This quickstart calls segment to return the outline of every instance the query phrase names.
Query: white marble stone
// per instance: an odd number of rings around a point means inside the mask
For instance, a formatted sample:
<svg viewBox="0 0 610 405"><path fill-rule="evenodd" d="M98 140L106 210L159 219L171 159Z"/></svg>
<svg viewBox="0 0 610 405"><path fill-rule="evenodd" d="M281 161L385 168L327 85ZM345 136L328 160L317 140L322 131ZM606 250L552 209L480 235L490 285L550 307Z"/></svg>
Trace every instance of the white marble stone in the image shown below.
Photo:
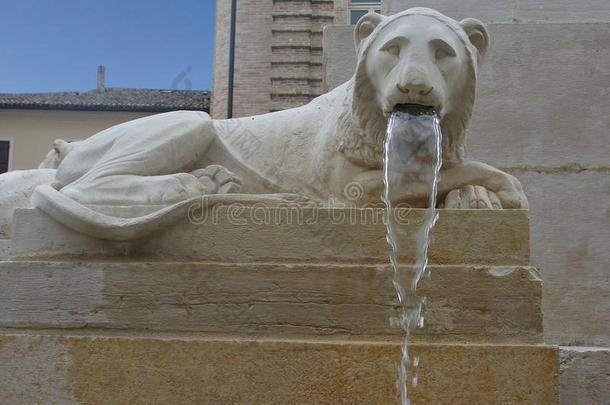
<svg viewBox="0 0 610 405"><path fill-rule="evenodd" d="M13 214L14 210L20 208L28 208L30 205L30 198L36 186L53 182L55 175L55 170L49 169L42 169L40 170L17 170L8 172L0 175L0 239L10 239Z"/></svg>

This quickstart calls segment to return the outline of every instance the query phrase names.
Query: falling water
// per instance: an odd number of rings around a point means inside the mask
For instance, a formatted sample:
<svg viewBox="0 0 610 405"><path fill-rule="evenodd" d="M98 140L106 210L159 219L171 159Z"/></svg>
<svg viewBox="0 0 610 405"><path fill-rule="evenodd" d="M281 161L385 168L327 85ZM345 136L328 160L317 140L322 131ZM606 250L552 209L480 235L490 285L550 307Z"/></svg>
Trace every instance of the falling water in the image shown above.
<svg viewBox="0 0 610 405"><path fill-rule="evenodd" d="M426 272L428 261L428 249L430 238L430 232L438 217L435 207L439 173L442 162L441 140L442 136L438 118L433 110L416 106L410 106L402 111L394 112L389 119L384 146L384 193L382 198L387 207L384 222L386 226L386 238L391 248L390 260L394 271L393 282L402 311L400 317L391 319L392 325L399 325L405 332L405 337L401 347L402 357L398 370L397 389L400 395L402 405L411 405L408 394L409 385L415 387L417 383L417 367L420 359L416 356L410 359L408 347L411 331L416 327L423 328L424 320L422 314L422 308L426 299L417 295L418 282ZM425 185L427 205L422 224L412 236L415 241L417 249L415 266L402 269L403 274L407 274L407 284L403 284L399 270L399 256L401 249L399 236L405 232L400 219L393 208L400 208L400 194L416 184Z"/></svg>

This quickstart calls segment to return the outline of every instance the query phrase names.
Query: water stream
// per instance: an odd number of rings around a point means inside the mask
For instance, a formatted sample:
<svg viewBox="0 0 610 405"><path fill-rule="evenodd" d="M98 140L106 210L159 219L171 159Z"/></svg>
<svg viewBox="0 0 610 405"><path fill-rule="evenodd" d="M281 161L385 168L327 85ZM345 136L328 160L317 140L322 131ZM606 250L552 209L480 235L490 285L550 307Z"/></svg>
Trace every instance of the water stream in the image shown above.
<svg viewBox="0 0 610 405"><path fill-rule="evenodd" d="M402 111L394 112L389 119L384 146L384 163L383 168L384 192L381 198L387 207L384 219L386 227L386 239L391 248L390 261L393 268L393 283L401 308L400 317L391 319L392 325L401 327L406 332L401 346L402 354L401 362L397 365L398 375L396 386L400 396L402 405L410 405L409 388L417 386L417 367L420 361L417 356L409 357L409 342L413 329L423 327L424 321L422 314L425 298L417 294L418 283L426 273L428 261L428 248L430 241L430 232L437 220L436 201L437 188L442 160L441 142L442 136L438 117L431 109L412 107ZM406 231L403 224L397 220L402 215L394 215L394 207L403 206L400 202L401 193L416 183L426 185L427 195L427 207L420 227L410 235L404 235ZM414 240L416 245L416 255L415 266L400 266L399 257L402 250L401 241Z"/></svg>

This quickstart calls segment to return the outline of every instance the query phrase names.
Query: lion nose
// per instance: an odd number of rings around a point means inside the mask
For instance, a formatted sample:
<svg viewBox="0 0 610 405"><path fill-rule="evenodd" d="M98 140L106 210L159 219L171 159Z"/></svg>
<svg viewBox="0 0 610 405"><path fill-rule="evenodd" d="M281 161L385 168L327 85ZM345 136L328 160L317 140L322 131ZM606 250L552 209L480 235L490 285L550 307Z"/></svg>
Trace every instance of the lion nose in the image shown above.
<svg viewBox="0 0 610 405"><path fill-rule="evenodd" d="M397 86L398 90L413 97L426 96L432 92L432 86L429 85L428 77L424 68L414 63L414 64L407 65L401 73L397 82Z"/></svg>
<svg viewBox="0 0 610 405"><path fill-rule="evenodd" d="M417 83L407 82L406 84L402 84L396 83L398 90L406 94L410 94L414 95L425 96L429 95L433 91L433 86L428 86L421 83Z"/></svg>

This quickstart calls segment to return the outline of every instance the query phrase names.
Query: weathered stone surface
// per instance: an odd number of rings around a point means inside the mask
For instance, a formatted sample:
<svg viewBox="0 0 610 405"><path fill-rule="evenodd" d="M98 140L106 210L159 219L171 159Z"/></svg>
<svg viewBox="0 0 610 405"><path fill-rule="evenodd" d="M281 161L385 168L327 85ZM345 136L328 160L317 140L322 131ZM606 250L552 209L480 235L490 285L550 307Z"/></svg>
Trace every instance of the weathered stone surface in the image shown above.
<svg viewBox="0 0 610 405"><path fill-rule="evenodd" d="M163 331L186 331L292 336L341 336L345 339L397 340L404 333L390 325L390 316L397 316L399 307L392 284L393 270L388 266L345 265L155 263L3 262L0 266L0 327L23 328L98 328ZM424 277L419 292L427 298L424 329L416 331L414 339L420 341L537 343L542 341L541 285L537 270L527 267L432 266L430 279Z"/></svg>
<svg viewBox="0 0 610 405"><path fill-rule="evenodd" d="M547 24L495 24L488 26L493 40L488 56L488 63L481 66L476 105L470 130L468 154L472 159L490 158L500 167L561 167L578 164L586 168L609 167L607 136L610 120L607 111L610 77L610 50L607 45L610 40L610 23ZM562 47L553 46L558 37L562 37Z"/></svg>
<svg viewBox="0 0 610 405"><path fill-rule="evenodd" d="M330 91L343 83L350 78L354 74L357 61L357 57L355 49L346 45L353 41L354 29L353 25L345 25L337 24L326 26L323 31L323 52L324 84L325 90Z"/></svg>
<svg viewBox="0 0 610 405"><path fill-rule="evenodd" d="M10 252L10 240L8 239L0 239L0 261L9 260Z"/></svg>
<svg viewBox="0 0 610 405"><path fill-rule="evenodd" d="M580 347L559 347L560 359L560 404L565 405L577 405L600 404L606 403L610 397L610 348Z"/></svg>
<svg viewBox="0 0 610 405"><path fill-rule="evenodd" d="M302 404L394 404L398 400L394 390L395 372L394 365L400 358L399 344L284 341L220 340L166 338L162 339L140 338L0 335L0 401L4 404L41 403L84 404L245 404L297 403ZM558 403L558 350L547 346L441 345L414 345L412 350L420 359L418 386L413 391L414 402L420 404L524 404L541 405Z"/></svg>
<svg viewBox="0 0 610 405"><path fill-rule="evenodd" d="M608 202L610 186L610 175L585 171L581 173L538 173L534 172L514 173L519 177L532 201L531 214L533 219L531 232L532 248L532 265L541 269L543 281L543 305L545 341L567 345L591 345L605 347L610 347L610 282L609 275L610 251L607 246L610 239L610 217L608 213Z"/></svg>
<svg viewBox="0 0 610 405"><path fill-rule="evenodd" d="M192 261L203 260L230 261L266 261L387 263L389 250L386 240L381 210L351 209L311 209L246 207L226 207L209 211L206 217L195 218L199 224L184 218L165 231L159 231L154 237L128 242L105 241L85 236L63 226L37 210L16 210L14 221L16 225L11 244L12 254L16 257L50 257L63 255L86 256L126 256L143 259ZM429 252L430 264L466 264L529 265L529 219L527 210L440 210L440 217L432 232L433 241ZM415 247L410 236L421 224L425 209L402 210L405 233L402 263L414 263Z"/></svg>
<svg viewBox="0 0 610 405"><path fill-rule="evenodd" d="M325 26L323 32L323 68L324 76L323 83L325 92L331 90L350 79L354 72L357 60L356 52L353 46L346 46L353 42L354 34L354 29L353 25L344 25L336 24Z"/></svg>

